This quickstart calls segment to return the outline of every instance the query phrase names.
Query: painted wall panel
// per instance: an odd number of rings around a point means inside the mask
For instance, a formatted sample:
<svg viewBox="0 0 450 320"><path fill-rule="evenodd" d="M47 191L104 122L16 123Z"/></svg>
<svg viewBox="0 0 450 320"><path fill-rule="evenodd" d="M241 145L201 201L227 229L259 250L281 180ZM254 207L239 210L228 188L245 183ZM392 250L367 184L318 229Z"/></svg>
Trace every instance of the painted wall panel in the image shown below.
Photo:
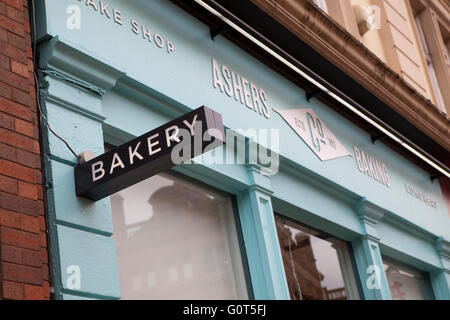
<svg viewBox="0 0 450 320"><path fill-rule="evenodd" d="M59 104L53 102L47 101L46 104L47 117L52 126L52 129L60 133L63 138L69 141L72 148L78 153L88 150L92 151L98 155L104 153L103 142L102 124L97 120L92 119L63 107ZM74 156L58 138L51 134L48 138L49 140L49 150L51 150L51 155L55 157L76 163L76 160Z"/></svg>
<svg viewBox="0 0 450 320"><path fill-rule="evenodd" d="M272 177L271 182L274 190L276 190L273 197L289 203L319 216L338 225L341 225L348 229L357 233L362 233L361 225L355 207L332 194L327 192L323 186L314 185L303 176L303 179L294 177L287 172L282 172ZM296 215L291 217L302 220L303 211L299 210ZM321 229L327 232L327 227Z"/></svg>
<svg viewBox="0 0 450 320"><path fill-rule="evenodd" d="M74 167L55 161L50 161L48 170L52 171L52 178L50 182L52 186L50 190L51 195L49 197L53 203L56 221L61 224L76 226L78 228L105 235L113 235L113 228L111 214L111 208L109 198L94 202L78 197L74 197L75 192L74 171Z"/></svg>
<svg viewBox="0 0 450 320"><path fill-rule="evenodd" d="M396 228L389 224L382 221L379 224L377 229L382 245L387 245L393 249L416 258L436 268L440 268L441 267L438 254L435 249L435 244L423 239L416 235L407 232L399 228Z"/></svg>
<svg viewBox="0 0 450 320"><path fill-rule="evenodd" d="M59 225L57 228L60 253L60 266L62 274L62 288L65 292L73 294L80 292L84 295L101 298L102 297L119 298L120 294L116 252L115 246L110 244L115 240L109 237L94 234ZM79 271L79 283L71 281L76 274L77 267Z"/></svg>

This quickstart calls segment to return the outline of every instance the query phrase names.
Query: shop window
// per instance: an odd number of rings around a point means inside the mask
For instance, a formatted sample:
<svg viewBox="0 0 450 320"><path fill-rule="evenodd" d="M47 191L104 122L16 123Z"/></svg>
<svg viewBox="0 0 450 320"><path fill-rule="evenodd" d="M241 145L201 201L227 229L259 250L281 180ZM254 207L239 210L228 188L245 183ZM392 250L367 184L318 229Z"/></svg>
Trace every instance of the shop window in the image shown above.
<svg viewBox="0 0 450 320"><path fill-rule="evenodd" d="M283 217L279 215L275 215L276 225L285 271L291 299L296 300L336 300L359 299L358 291L356 285L351 260L347 243L320 232L313 230Z"/></svg>
<svg viewBox="0 0 450 320"><path fill-rule="evenodd" d="M393 300L429 300L434 299L433 293L432 291L428 274L412 267L408 266L384 256L383 259L383 264L391 294Z"/></svg>
<svg viewBox="0 0 450 320"><path fill-rule="evenodd" d="M111 196L114 228L114 238L116 246L122 299L248 299L246 285L231 200L230 196L208 188L174 174L164 173L152 177Z"/></svg>

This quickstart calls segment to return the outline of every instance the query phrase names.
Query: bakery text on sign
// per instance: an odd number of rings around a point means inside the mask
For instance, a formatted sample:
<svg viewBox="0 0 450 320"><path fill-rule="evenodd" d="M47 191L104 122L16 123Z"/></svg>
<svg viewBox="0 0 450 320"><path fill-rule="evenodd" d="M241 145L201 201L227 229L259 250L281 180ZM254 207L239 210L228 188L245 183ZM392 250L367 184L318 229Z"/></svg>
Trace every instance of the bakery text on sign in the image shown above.
<svg viewBox="0 0 450 320"><path fill-rule="evenodd" d="M225 135L221 115L206 106L203 106L148 132L85 163L78 164L75 168L75 189L77 195L95 201L99 200L161 172L166 171L175 166L224 144Z"/></svg>

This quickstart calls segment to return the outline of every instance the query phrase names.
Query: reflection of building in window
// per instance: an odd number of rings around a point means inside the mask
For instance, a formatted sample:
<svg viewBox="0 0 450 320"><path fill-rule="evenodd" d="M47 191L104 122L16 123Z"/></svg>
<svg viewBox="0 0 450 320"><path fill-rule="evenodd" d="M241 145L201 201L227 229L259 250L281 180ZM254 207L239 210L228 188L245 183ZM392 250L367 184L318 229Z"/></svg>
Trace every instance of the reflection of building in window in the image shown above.
<svg viewBox="0 0 450 320"><path fill-rule="evenodd" d="M229 200L225 197L220 197L209 195L186 183L182 183L174 179L172 184L161 183L161 188L154 187L162 177L149 178L154 182L145 181L134 187L136 192L122 192L111 196L114 220L115 238L118 255L122 297L129 299L200 299L234 299L238 297L235 275L236 271L233 267L228 240L226 216L231 214ZM147 218L127 226L124 201L140 202L140 208L136 208ZM151 185L154 191L145 195L146 187Z"/></svg>
<svg viewBox="0 0 450 320"><path fill-rule="evenodd" d="M291 299L298 300L346 300L347 296L336 250L332 243L314 236L302 230L303 228L292 222L286 222L281 216L276 216L276 223L280 246L286 274Z"/></svg>
<svg viewBox="0 0 450 320"><path fill-rule="evenodd" d="M393 260L387 257L383 257L383 263L391 294L393 300L425 300L434 298L428 276L428 274L416 269Z"/></svg>
<svg viewBox="0 0 450 320"><path fill-rule="evenodd" d="M405 300L405 293L401 291L401 286L402 288L403 284L397 281L395 281L389 285L390 290L391 294L393 300Z"/></svg>
<svg viewBox="0 0 450 320"><path fill-rule="evenodd" d="M279 231L279 238L283 260L289 262L284 264L289 268L289 272L287 272L288 283L296 285L290 286L290 290L291 298L297 300L324 300L325 298L321 283L323 279L323 275L318 271L310 242L309 236L305 234L297 234L294 241L290 229L279 222L276 223Z"/></svg>

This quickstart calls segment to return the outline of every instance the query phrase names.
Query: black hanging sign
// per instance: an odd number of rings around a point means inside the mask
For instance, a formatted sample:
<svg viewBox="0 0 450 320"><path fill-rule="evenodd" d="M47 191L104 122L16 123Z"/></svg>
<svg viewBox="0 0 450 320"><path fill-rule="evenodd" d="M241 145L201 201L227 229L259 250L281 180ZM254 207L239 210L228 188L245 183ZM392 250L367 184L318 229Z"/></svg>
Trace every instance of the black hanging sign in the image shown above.
<svg viewBox="0 0 450 320"><path fill-rule="evenodd" d="M221 115L205 106L203 106L149 132L82 164L76 165L75 172L76 195L82 197L97 201L161 172L166 171L176 165L187 161L199 155L224 144L224 129Z"/></svg>

